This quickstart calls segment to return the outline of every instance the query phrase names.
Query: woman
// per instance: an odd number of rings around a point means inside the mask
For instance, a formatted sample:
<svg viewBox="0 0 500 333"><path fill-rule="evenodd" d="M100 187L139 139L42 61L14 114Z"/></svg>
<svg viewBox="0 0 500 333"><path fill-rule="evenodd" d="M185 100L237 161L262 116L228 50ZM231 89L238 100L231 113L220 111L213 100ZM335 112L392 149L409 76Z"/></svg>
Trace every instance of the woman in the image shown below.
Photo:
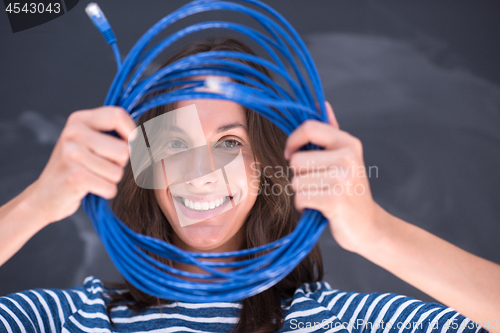
<svg viewBox="0 0 500 333"><path fill-rule="evenodd" d="M329 124L309 120L297 128L288 138L269 121L236 103L218 100L190 100L150 110L139 119L140 124L178 108L195 105L201 122L205 141L240 149L245 163L248 192L233 208L203 221L183 226L170 189L147 190L137 186L129 161L127 137L137 127L125 111L114 106L74 112L70 116L48 163L38 179L19 195L0 208L0 265L8 260L39 230L74 213L88 192L110 199L114 198L113 209L119 218L138 232L168 241L185 250L196 251L231 251L262 245L284 236L292 231L298 219L295 209L316 208L329 220L330 231L337 242L345 249L359 254L452 308L435 303L424 303L405 296L390 294L362 294L333 290L322 279L323 272L321 255L317 246L287 277L266 291L238 302L196 304L157 299L140 291L129 283L119 286L105 286L99 279L88 277L82 286L66 290L32 290L0 298L0 327L2 331L83 331L110 332L167 331L209 332L342 331L346 332L377 331L417 332L431 331L470 332L482 329L473 322L482 323L490 332L499 332L500 296L500 266L466 252L427 232L389 214L373 200L366 174L355 172L336 178L317 171L338 168L364 170L362 145L358 139L340 129L331 107L327 102ZM189 55L214 50L226 50L253 53L246 45L233 38L218 38L190 44L170 59L169 63ZM295 193L292 197L284 190L278 195L266 195L264 190L277 186L286 189L290 183ZM202 189L212 182L203 177L185 182L193 188ZM297 171L290 180L285 173L278 177L269 171L288 167ZM298 151L308 141L324 147L322 151ZM101 132L115 130L122 138L117 139ZM345 189L342 194L327 192L336 186ZM197 268L185 265L178 267L195 273ZM267 70L254 64L248 64L267 74Z"/></svg>

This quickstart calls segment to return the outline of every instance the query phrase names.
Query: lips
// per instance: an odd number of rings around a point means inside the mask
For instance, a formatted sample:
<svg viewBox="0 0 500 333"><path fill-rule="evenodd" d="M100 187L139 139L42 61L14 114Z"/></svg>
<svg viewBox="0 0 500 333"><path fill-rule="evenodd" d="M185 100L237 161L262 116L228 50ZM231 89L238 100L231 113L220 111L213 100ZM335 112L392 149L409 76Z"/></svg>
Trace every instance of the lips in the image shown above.
<svg viewBox="0 0 500 333"><path fill-rule="evenodd" d="M222 205L227 202L230 198L229 196L225 196L218 198L210 200L195 200L180 196L177 196L176 199L185 207L191 210L198 211L207 211L212 210Z"/></svg>
<svg viewBox="0 0 500 333"><path fill-rule="evenodd" d="M210 219L232 208L231 197L223 194L213 195L203 197L189 196L188 197L176 195L172 195L176 211L178 215L180 225L183 227L195 223ZM208 209L203 209L208 207ZM218 206L215 204L218 203Z"/></svg>

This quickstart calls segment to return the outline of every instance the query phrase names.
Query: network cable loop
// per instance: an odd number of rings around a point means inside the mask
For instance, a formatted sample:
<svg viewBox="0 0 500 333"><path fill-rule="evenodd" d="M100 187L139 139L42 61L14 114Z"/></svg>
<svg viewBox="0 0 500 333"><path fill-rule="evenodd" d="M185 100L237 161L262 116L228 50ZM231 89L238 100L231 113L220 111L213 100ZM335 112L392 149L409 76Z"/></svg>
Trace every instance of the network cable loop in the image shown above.
<svg viewBox="0 0 500 333"><path fill-rule="evenodd" d="M96 4L89 4L92 8L86 11L114 50L118 67L118 71L107 95L104 105L122 106L136 120L145 112L154 107L187 99L209 98L233 101L259 113L274 123L288 135L305 120L314 119L327 122L324 94L316 68L304 43L290 24L277 12L265 4L255 0L220 1L216 0L195 0L185 5L158 22L143 35L130 51L122 63L114 35L106 19ZM328 222L319 211L306 209L293 233L266 245L239 251L216 253L200 253L184 251L167 242L134 232L116 217L105 199L89 193L82 201L83 207L112 260L125 279L147 294L166 299L193 302L215 302L240 300L266 290L284 278L303 260L316 244ZM190 34L207 29L228 29L253 39L267 52L272 61L248 54L228 51L211 51L188 56L162 68L152 75L145 77L145 70L160 53L176 41ZM213 10L219 10L243 13L253 18L269 35L237 23L218 21L198 23L176 32L145 51L152 39L165 28L177 21L190 15ZM149 253L177 262L196 265L205 273L193 273L174 268L151 257ZM262 65L287 85L287 89L254 68L242 63L239 59ZM254 254L252 259L229 261L204 261L203 259L222 259L243 257ZM309 81L309 85L294 59L299 59ZM228 76L232 81L219 80L212 76ZM304 149L320 149L309 143ZM211 76L205 80L193 80L201 76ZM260 10L244 6L240 3L250 4ZM201 91L199 87L209 87L209 91ZM201 282L194 282L187 280L194 278ZM160 93L169 89L169 93Z"/></svg>

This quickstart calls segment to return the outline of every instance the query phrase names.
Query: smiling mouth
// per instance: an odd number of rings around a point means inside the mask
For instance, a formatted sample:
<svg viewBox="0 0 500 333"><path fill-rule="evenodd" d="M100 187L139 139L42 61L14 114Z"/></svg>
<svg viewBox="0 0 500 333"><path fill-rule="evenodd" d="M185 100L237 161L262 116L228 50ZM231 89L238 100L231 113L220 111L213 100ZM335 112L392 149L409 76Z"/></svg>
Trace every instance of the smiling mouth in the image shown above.
<svg viewBox="0 0 500 333"><path fill-rule="evenodd" d="M231 196L225 196L218 199L213 200L209 201L195 201L179 196L174 197L185 207L191 210L196 211L209 211L218 207L219 207L229 201L230 197Z"/></svg>

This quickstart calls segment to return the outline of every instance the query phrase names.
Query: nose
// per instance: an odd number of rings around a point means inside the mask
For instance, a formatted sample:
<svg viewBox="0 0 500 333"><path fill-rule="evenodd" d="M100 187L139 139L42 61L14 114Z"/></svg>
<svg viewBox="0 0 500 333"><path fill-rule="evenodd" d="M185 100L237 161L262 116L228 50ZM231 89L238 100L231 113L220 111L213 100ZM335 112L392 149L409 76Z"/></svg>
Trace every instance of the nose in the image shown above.
<svg viewBox="0 0 500 333"><path fill-rule="evenodd" d="M217 174L213 171L211 158L208 146L194 148L190 150L186 159L185 169L182 171L184 174L184 181L188 184L196 188L200 188L211 184L215 184L218 180Z"/></svg>
<svg viewBox="0 0 500 333"><path fill-rule="evenodd" d="M211 172L201 177L200 177L188 180L186 183L196 189L200 189L213 186L214 185L219 181L218 178L217 172Z"/></svg>
<svg viewBox="0 0 500 333"><path fill-rule="evenodd" d="M217 176L212 174L213 172L210 153L207 145L199 147L196 147L180 153L171 156L164 159L164 165L167 179L170 186L182 183L188 183L198 187L217 182Z"/></svg>

